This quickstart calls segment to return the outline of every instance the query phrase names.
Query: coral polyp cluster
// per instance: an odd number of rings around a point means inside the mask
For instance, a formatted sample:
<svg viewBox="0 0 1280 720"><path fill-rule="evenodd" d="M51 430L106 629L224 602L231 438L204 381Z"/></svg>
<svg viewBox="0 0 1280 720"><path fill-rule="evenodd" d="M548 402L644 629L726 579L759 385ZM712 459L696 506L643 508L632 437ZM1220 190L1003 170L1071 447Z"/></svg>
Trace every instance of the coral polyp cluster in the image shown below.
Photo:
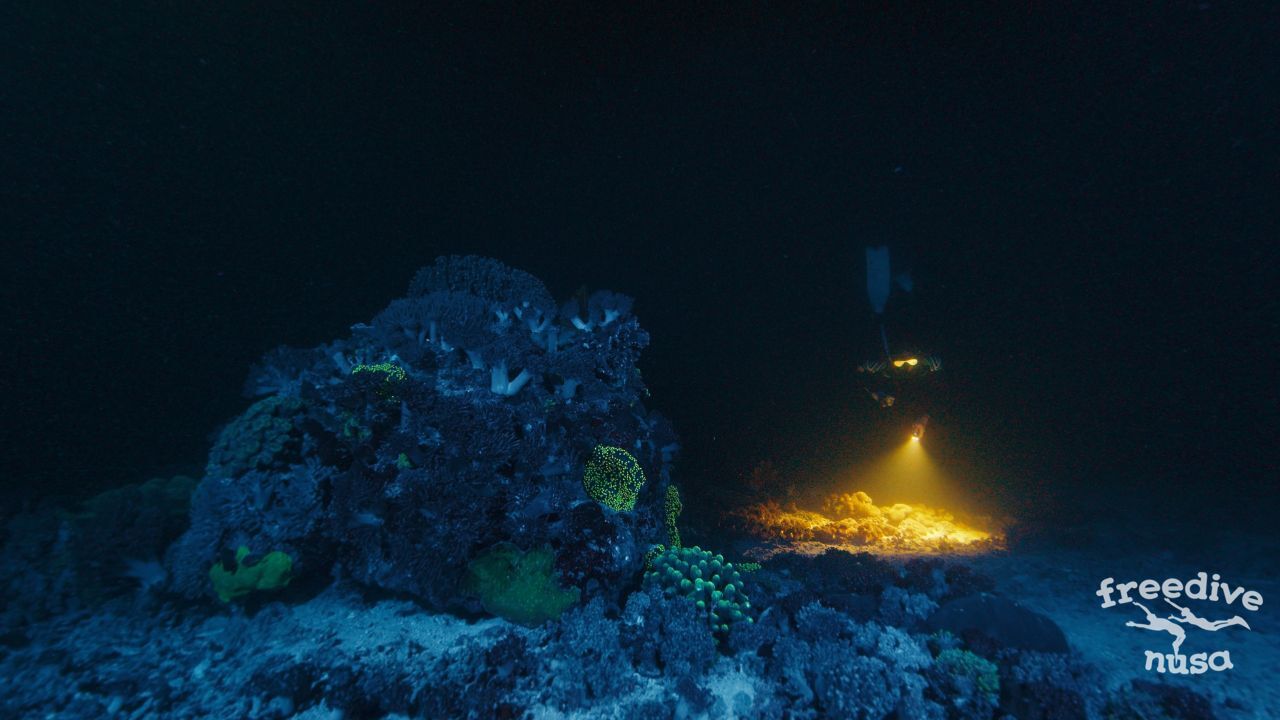
<svg viewBox="0 0 1280 720"><path fill-rule="evenodd" d="M637 497L646 480L642 467L630 453L621 448L599 445L594 448L584 468L583 487L592 499L617 512L625 512L634 509Z"/></svg>
<svg viewBox="0 0 1280 720"><path fill-rule="evenodd" d="M739 622L753 623L749 614L751 605L743 590L743 579L732 563L726 562L724 557L696 546L691 548L671 548L652 558L652 569L645 573L645 585L661 587L665 595L686 597L695 604L700 614L705 613L713 631L721 635L728 634L731 624Z"/></svg>

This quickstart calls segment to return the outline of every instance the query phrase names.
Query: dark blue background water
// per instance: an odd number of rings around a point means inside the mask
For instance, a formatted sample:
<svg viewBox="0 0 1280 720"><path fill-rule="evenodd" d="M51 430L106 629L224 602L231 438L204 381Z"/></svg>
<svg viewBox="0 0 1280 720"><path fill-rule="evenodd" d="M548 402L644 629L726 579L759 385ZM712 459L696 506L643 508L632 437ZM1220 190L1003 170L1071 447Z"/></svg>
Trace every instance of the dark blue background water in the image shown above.
<svg viewBox="0 0 1280 720"><path fill-rule="evenodd" d="M757 2L614 12L587 5L509 12L422 8L420 3L319 8L313 3L101 4L75 11L27 2L5 10L3 225L5 497L79 494L201 465L211 431L246 405L238 391L249 363L275 344L314 345L340 335L402 293L414 269L442 253L484 253L534 273L562 299L584 284L630 293L653 340L642 364L656 406L672 417L685 442L684 481L710 496L764 458L815 475L893 447L910 418L879 413L856 384L854 369L876 346L863 284L862 246L886 241L913 266L918 293L890 306L890 339L913 342L945 360L942 382L917 401L934 410L933 453L980 502L1017 512L1199 511L1266 521L1276 509L1277 169L1280 12L1261 3L1173 3L1143 10L982 11L892 6L853 12L830 3L800 11Z"/></svg>

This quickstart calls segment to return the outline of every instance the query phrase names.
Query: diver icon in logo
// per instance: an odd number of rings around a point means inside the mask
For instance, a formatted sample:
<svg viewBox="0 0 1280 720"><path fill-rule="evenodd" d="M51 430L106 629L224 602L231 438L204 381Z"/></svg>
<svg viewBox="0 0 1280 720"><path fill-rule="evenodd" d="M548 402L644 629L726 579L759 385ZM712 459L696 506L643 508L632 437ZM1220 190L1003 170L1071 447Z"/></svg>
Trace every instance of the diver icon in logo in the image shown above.
<svg viewBox="0 0 1280 720"><path fill-rule="evenodd" d="M1124 623L1129 627L1168 632L1174 636L1173 645L1174 655L1178 655L1180 647L1186 638L1186 631L1179 625L1190 625L1208 631L1215 632L1228 626L1239 625L1251 630L1247 622L1238 615L1226 620L1211 621L1197 616L1188 607L1180 606L1165 598L1165 601L1180 612L1179 616L1170 615L1167 619L1157 616L1142 604L1134 602L1146 614L1147 625L1131 621Z"/></svg>
<svg viewBox="0 0 1280 720"><path fill-rule="evenodd" d="M1147 625L1131 621L1125 622L1126 626L1130 627L1167 632L1174 636L1172 645L1175 656L1180 654L1179 650L1186 637L1186 632L1181 626L1168 619L1157 616L1142 604L1133 602L1146 613Z"/></svg>
<svg viewBox="0 0 1280 720"><path fill-rule="evenodd" d="M1251 630L1251 628L1245 620L1238 615L1226 620L1212 621L1196 616L1189 608L1178 605L1165 597L1166 602L1180 612L1179 616L1169 616L1170 620L1184 624L1189 624L1201 629L1209 631L1216 631L1234 625L1239 625Z"/></svg>

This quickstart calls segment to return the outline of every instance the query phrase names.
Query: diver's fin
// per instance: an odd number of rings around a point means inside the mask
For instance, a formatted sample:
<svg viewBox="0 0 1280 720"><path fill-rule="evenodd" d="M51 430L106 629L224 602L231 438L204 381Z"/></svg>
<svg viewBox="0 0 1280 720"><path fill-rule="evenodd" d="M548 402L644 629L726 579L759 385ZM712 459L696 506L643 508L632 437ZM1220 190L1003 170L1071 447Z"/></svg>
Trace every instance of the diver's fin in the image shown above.
<svg viewBox="0 0 1280 720"><path fill-rule="evenodd" d="M890 277L889 250L887 246L866 247L867 287L868 297L872 307L876 314L883 314L889 296L891 283Z"/></svg>

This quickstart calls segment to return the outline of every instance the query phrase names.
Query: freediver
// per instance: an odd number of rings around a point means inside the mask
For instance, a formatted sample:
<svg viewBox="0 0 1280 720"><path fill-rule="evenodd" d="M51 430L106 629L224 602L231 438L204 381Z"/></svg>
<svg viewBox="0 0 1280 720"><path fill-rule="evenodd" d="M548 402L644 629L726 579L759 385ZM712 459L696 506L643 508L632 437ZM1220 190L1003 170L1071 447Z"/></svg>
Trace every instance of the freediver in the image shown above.
<svg viewBox="0 0 1280 720"><path fill-rule="evenodd" d="M1146 615L1149 624L1142 624L1131 621L1124 623L1129 627L1167 632L1175 636L1172 645L1175 656L1179 655L1179 650L1186 637L1186 632L1181 626L1168 619L1157 616L1139 602L1132 603L1142 609Z"/></svg>
<svg viewBox="0 0 1280 720"><path fill-rule="evenodd" d="M934 373L941 369L941 361L935 356L913 352L895 353L891 352L885 325L884 312L894 283L905 292L910 292L915 288L909 273L901 273L895 277L891 276L888 247L866 247L867 285L868 298L877 321L880 351L879 357L860 364L856 370L864 377L863 390L882 408L892 408L898 403L902 384ZM921 437L928 420L926 415L912 427L914 437Z"/></svg>
<svg viewBox="0 0 1280 720"><path fill-rule="evenodd" d="M1179 610L1180 616L1169 616L1170 620L1184 624L1189 624L1208 631L1216 631L1234 625L1239 625L1251 630L1251 628L1245 620L1238 615L1226 620L1212 621L1197 616L1187 607L1180 606L1165 597L1167 603Z"/></svg>

